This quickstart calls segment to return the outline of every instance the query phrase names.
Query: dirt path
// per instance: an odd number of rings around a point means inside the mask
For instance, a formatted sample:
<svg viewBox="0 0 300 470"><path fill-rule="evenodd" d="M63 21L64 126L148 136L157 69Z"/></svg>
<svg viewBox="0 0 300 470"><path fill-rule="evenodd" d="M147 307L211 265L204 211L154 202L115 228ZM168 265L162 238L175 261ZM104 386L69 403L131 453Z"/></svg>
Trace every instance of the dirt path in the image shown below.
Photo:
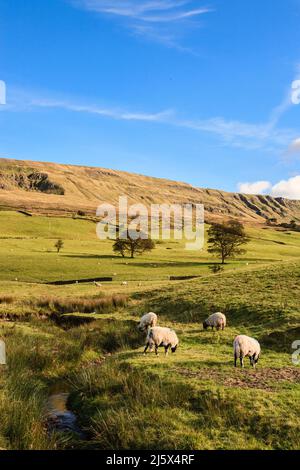
<svg viewBox="0 0 300 470"><path fill-rule="evenodd" d="M281 368L267 368L252 370L254 369L236 369L229 375L221 371L212 369L204 368L198 371L194 371L184 368L176 368L175 371L184 376L192 378L197 378L200 380L213 380L220 385L231 387L250 388L260 389L268 391L275 391L277 382L281 382L296 383L300 384L300 368L286 367Z"/></svg>

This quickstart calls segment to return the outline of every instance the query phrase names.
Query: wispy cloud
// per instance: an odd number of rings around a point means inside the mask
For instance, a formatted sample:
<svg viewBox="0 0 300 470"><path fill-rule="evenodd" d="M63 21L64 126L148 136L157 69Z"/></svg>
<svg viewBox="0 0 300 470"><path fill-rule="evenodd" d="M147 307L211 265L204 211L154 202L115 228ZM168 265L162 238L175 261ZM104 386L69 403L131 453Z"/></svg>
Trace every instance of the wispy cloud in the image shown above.
<svg viewBox="0 0 300 470"><path fill-rule="evenodd" d="M133 112L128 111L120 109L113 108L101 107L94 105L87 105L77 104L66 101L62 101L48 100L39 99L37 100L32 100L29 104L34 107L49 108L57 108L73 112L93 114L100 116L109 118L117 120L132 121L149 121L147 122L163 121L169 117L173 112L169 110L164 111L155 113Z"/></svg>
<svg viewBox="0 0 300 470"><path fill-rule="evenodd" d="M287 129L270 126L269 122L259 124L243 122L234 120L226 120L220 117L201 120L179 120L174 124L194 130L217 135L225 145L229 145L233 147L249 150L255 150L262 149L270 151L283 151L292 139L296 136L297 132L292 129Z"/></svg>
<svg viewBox="0 0 300 470"><path fill-rule="evenodd" d="M139 0L73 0L73 3L86 9L100 13L104 13L112 15L127 17L146 22L168 22L177 21L186 18L198 16L211 11L208 7L197 8L188 7L194 2L191 0L172 0L174 1L164 0L157 1L151 0L147 1Z"/></svg>
<svg viewBox="0 0 300 470"><path fill-rule="evenodd" d="M22 90L14 90L10 93L7 105L2 107L2 111L30 111L43 108L63 110L70 112L95 115L99 117L121 121L128 121L155 122L162 125L167 125L183 129L189 129L203 135L209 134L216 138L222 145L249 150L261 150L278 154L283 154L289 147L290 153L300 151L299 131L280 127L269 121L260 124L243 122L236 120L227 120L222 117L207 118L205 119L187 118L175 110L165 109L153 112L136 110L129 110L122 107L102 106L98 104L85 102L72 98L67 99L46 96L42 93L26 92Z"/></svg>
<svg viewBox="0 0 300 470"><path fill-rule="evenodd" d="M163 44L169 47L176 47L183 50L189 50L178 43L178 37L190 29L192 25L199 26L194 20L205 14L214 11L206 6L199 6L199 1L189 0L89 0L68 0L74 5L81 8L104 15L109 16L123 22L125 26L135 34Z"/></svg>

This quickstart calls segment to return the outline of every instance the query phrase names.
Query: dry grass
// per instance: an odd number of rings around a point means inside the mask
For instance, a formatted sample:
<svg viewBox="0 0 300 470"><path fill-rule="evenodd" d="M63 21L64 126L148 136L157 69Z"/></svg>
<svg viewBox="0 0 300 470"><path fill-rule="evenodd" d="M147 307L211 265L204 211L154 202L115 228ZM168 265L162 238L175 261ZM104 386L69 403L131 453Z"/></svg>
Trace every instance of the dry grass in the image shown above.
<svg viewBox="0 0 300 470"><path fill-rule="evenodd" d="M33 300L29 301L32 306L41 309L46 313L51 312L61 314L71 313L75 312L82 313L104 313L114 309L126 307L128 300L127 296L123 295L113 295L111 296L103 296L92 298L59 299L52 297L43 297L37 300Z"/></svg>
<svg viewBox="0 0 300 470"><path fill-rule="evenodd" d="M16 299L12 296L6 295L1 295L0 298L0 304L12 304L15 300Z"/></svg>
<svg viewBox="0 0 300 470"><path fill-rule="evenodd" d="M300 205L298 201L286 201L282 204L274 199L261 196L242 196L232 193L196 188L189 184L124 172L100 168L84 167L41 162L21 161L0 159L0 169L3 174L8 171L26 172L29 168L33 171L47 173L51 181L65 189L65 195L46 194L21 190L16 188L12 190L1 190L0 201L2 206L28 210L37 213L46 213L66 215L75 214L80 210L88 214L95 215L99 200L96 194L101 194L101 200L117 205L120 194L127 194L130 203L142 203L148 205L152 203L181 203L186 200L204 204L206 211L206 218L210 221L216 221L228 216L237 217L249 223L265 223L265 217L275 217L279 220L289 221L300 217ZM128 187L134 189L128 194ZM146 200L144 194L148 195Z"/></svg>

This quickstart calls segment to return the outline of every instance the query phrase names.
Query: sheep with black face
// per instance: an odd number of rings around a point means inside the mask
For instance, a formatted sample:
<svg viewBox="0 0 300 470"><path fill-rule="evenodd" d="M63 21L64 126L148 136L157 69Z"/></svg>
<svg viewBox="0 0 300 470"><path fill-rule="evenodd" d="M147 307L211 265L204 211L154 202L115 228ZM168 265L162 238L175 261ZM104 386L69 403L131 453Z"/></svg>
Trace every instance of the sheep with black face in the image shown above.
<svg viewBox="0 0 300 470"><path fill-rule="evenodd" d="M165 347L165 354L168 354L169 349L171 349L172 353L175 353L179 343L179 341L175 331L169 328L161 327L152 327L148 332L146 340L146 345L144 351L144 355L150 347L150 352L155 348L156 355L158 355L158 347Z"/></svg>
<svg viewBox="0 0 300 470"><path fill-rule="evenodd" d="M255 368L260 356L261 352L261 348L259 342L255 339L245 335L240 335L235 338L233 345L234 351L234 364L237 368L237 361L240 357L240 363L241 367L244 367L244 358L249 357L251 365Z"/></svg>

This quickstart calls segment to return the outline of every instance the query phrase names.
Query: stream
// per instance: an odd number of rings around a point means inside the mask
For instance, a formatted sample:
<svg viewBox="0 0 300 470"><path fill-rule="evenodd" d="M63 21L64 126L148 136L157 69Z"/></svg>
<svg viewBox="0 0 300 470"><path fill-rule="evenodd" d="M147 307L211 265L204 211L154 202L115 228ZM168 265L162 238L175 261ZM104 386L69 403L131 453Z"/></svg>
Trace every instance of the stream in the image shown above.
<svg viewBox="0 0 300 470"><path fill-rule="evenodd" d="M50 431L69 432L75 433L80 439L86 439L86 435L80 428L77 423L77 418L75 414L67 408L67 404L70 393L64 388L61 385L52 389L46 405L48 417L48 427Z"/></svg>

